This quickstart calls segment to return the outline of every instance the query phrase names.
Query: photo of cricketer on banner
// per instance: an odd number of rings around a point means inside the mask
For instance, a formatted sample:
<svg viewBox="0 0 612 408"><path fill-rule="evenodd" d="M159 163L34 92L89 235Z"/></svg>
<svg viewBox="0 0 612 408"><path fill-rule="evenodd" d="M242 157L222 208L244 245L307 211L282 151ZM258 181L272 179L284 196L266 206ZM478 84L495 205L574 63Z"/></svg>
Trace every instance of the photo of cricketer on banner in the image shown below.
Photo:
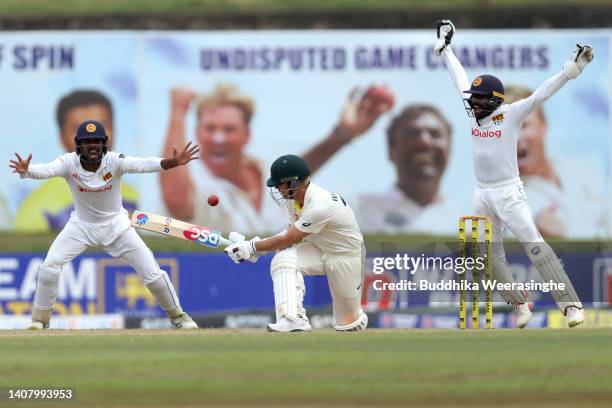
<svg viewBox="0 0 612 408"><path fill-rule="evenodd" d="M124 180L137 191L123 198L153 212L204 225L228 222L217 227L226 234L238 225L245 234L264 233L265 219L277 219L266 202L263 176L274 158L292 151L306 157L317 182L344 193L366 234L376 232L454 235L456 218L473 212L471 194L474 187L471 141L466 133L465 111L457 103L442 61L430 54L434 41L426 31L402 30L368 31L297 31L285 32L129 32L115 33L81 32L41 34L3 34L2 84L6 133L5 158L20 150L31 151L40 161L49 161L65 152L58 138L56 106L60 98L78 89L98 90L113 103L113 148L142 156L163 156L173 125L185 142L207 140L202 153L208 163L196 163L182 179L185 195L174 194L167 187L181 187L175 178L162 180L156 175ZM612 236L610 185L611 146L610 139L610 32L600 30L528 31L465 30L455 52L470 78L488 72L508 84L510 98L524 98L555 72L577 40L601 50L580 82L558 94L525 122L518 143L519 169L538 230L545 238L592 239ZM18 184L5 173L0 174L0 229L14 229L18 225L31 228L36 220L59 220L67 214L65 203L31 216L24 202L39 186L33 183ZM233 119L211 124L204 120L197 107L228 84L252 110L232 110ZM372 86L384 88L394 100L388 110L379 111L362 98ZM348 100L361 105L368 123L352 130L345 106ZM211 209L203 198L208 192L202 185L219 187L220 205ZM182 119L176 117L177 89L188 90Z"/></svg>
<svg viewBox="0 0 612 408"><path fill-rule="evenodd" d="M267 164L275 157L288 152L307 152L319 143L327 143L330 148L315 177L317 182L342 191L356 210L358 219L372 219L371 208L387 212L376 216L380 221L364 222L364 232L429 232L451 235L456 227L454 220L471 209L472 174L471 141L466 139L465 111L455 103L455 91L447 86L448 79L442 61L431 56L433 40L419 31L305 32L278 33L271 31L244 33L152 33L144 39L143 54L145 73L140 78L144 114L143 133L149 135L145 155L161 150L171 108L168 96L174 87L185 86L197 93L208 93L221 83L231 83L254 100L258 109L249 126L253 136L244 149ZM525 129L519 152L528 197L533 196L534 217L543 235L568 238L592 238L610 235L609 205L610 121L608 110L609 34L602 31L522 32L466 30L455 52L471 77L487 71L501 78L506 83L532 89L558 71L577 38L602 50L589 71L573 88L563 90L543 108L548 136L529 144L529 129ZM394 95L395 103L389 114L380 114L367 129L357 137L336 134L331 137L347 95L356 87L366 88L373 84L383 84ZM416 105L432 106L450 126L437 131L424 125L424 130L399 132L392 122L403 110ZM405 177L396 155L399 141L413 143L408 158L433 171L417 171L413 177L439 179L434 183L402 183ZM573 162L571 169L561 169L552 177L548 168L529 168L530 157L545 157L552 163ZM395 188L397 206L367 205L388 195ZM411 195L405 184L434 188L433 193ZM436 143L436 136L448 138L447 157ZM186 138L194 134L194 117L185 120ZM426 211L439 206L447 216L438 218ZM590 214L579 223L568 222L586 211ZM157 192L150 189L145 195L151 203ZM412 207L409 211L396 210L403 205ZM576 116L590 119L577 122Z"/></svg>

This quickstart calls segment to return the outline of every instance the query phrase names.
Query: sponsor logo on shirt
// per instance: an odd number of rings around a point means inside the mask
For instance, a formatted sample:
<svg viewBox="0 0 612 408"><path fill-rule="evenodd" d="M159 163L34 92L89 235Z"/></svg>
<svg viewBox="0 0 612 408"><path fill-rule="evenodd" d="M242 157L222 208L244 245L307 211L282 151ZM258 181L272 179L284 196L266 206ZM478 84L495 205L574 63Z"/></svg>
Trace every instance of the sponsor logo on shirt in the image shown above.
<svg viewBox="0 0 612 408"><path fill-rule="evenodd" d="M103 180L106 181L108 181L112 179L112 177L113 177L111 172L106 173L103 177Z"/></svg>
<svg viewBox="0 0 612 408"><path fill-rule="evenodd" d="M71 176L78 181L83 181L82 177L77 174L79 173L73 172Z"/></svg>
<svg viewBox="0 0 612 408"><path fill-rule="evenodd" d="M313 223L309 222L303 222L302 225L303 227L307 227L311 225Z"/></svg>
<svg viewBox="0 0 612 408"><path fill-rule="evenodd" d="M502 137L502 131L500 130L494 130L496 131L488 130L483 130L481 131L475 128L472 128L472 136L476 137L485 138L498 138Z"/></svg>
<svg viewBox="0 0 612 408"><path fill-rule="evenodd" d="M79 186L79 192L92 193L99 193L111 190L112 189L112 185L107 185L107 186L96 189L92 189L84 188Z"/></svg>

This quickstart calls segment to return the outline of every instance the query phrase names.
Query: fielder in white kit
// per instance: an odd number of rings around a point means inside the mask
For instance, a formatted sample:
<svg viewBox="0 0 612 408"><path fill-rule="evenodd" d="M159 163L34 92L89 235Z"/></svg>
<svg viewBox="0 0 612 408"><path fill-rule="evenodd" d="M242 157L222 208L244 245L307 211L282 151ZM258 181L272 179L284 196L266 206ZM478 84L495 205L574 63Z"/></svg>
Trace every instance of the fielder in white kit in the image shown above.
<svg viewBox="0 0 612 408"><path fill-rule="evenodd" d="M174 288L167 275L159 266L150 250L131 226L127 211L122 206L120 181L123 174L134 173L160 172L180 165L184 165L197 158L198 147L188 145L180 152L175 148L173 158L146 158L128 157L115 152L107 152L108 137L102 124L89 119L79 125L75 138L76 152L68 153L47 164L30 165L31 153L25 161L16 153L17 160L10 160L10 167L23 178L44 179L55 177L63 177L70 187L75 207L68 223L54 240L43 263L39 268L30 330L48 328L54 303L56 299L60 274L63 266L80 254L88 247L99 247L111 255L124 260L134 268L141 279L155 297L171 321L172 327L188 329L197 328L197 324L182 310Z"/></svg>
<svg viewBox="0 0 612 408"><path fill-rule="evenodd" d="M502 228L508 228L521 243L530 259L536 266L543 279L566 285L564 290L556 290L551 293L561 311L567 318L568 327L573 327L585 321L582 305L558 258L540 235L534 222L519 175L517 160L517 141L522 122L538 105L543 103L569 81L579 76L585 67L593 58L593 49L587 45L578 45L573 55L565 64L560 72L547 80L529 97L510 104L504 104L504 87L499 79L491 75L479 75L471 84L461 64L449 46L456 29L450 20L442 20L437 23L438 40L434 49L435 56L441 56L472 120L472 136L474 164L477 186L474 196L476 214L492 218L494 248L493 267L494 277L498 282L513 283L514 279L507 265L502 242ZM531 319L531 314L525 294L518 290L501 292L502 298L514 306L518 327L525 327Z"/></svg>
<svg viewBox="0 0 612 408"><path fill-rule="evenodd" d="M333 302L333 327L338 331L351 331L362 330L367 327L368 318L361 308L361 300L364 272L365 249L362 236L353 211L339 194L329 192L310 181L310 171L306 163L300 156L284 155L275 160L271 167L271 175L267 182L274 200L287 209L290 224L287 229L273 236L263 239L256 237L249 241L241 241L227 247L225 251L236 264L247 260L254 263L262 252L277 250L270 267L276 308L276 323L268 324L268 330L278 332L297 332L310 331L311 327L303 305L305 290L303 275L327 275Z"/></svg>

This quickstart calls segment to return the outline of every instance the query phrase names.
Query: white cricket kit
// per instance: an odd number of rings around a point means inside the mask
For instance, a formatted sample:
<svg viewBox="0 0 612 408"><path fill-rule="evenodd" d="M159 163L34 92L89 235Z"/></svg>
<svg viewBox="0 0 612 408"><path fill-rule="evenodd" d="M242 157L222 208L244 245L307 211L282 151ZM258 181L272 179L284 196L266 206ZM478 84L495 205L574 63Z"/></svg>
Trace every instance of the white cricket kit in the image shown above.
<svg viewBox="0 0 612 408"><path fill-rule="evenodd" d="M127 212L122 206L120 183L122 174L133 173L158 172L163 170L160 158L144 158L126 157L115 152L108 152L103 158L100 166L96 172L90 172L82 168L78 155L74 152L65 154L47 164L32 164L22 178L45 179L53 177L63 177L70 187L75 207L66 226L58 235L52 244L45 260L39 270L38 285L35 300L36 308L45 310L50 309L55 300L59 274L63 266L81 253L88 247L98 247L115 257L120 257L134 268L143 282L147 284L166 312L180 309L178 300L165 272L161 271L152 253L131 226ZM171 294L164 300L159 298L157 291L167 291L169 285Z"/></svg>
<svg viewBox="0 0 612 408"><path fill-rule="evenodd" d="M511 276L501 278L498 271L505 262L505 255L502 244L503 238L502 229L506 226L524 246L531 259L538 267L543 278L569 284L568 293L551 293L563 311L567 305L579 305L575 292L557 258L538 232L529 207L522 182L519 177L517 158L517 146L520 129L525 118L537 107L557 92L570 78L562 71L547 80L528 97L510 104L504 104L485 118L478 120L471 118L471 136L473 147L474 166L477 185L474 195L475 210L477 215L484 215L492 218L494 249L500 262L500 268L494 268L497 280L512 280ZM470 97L466 92L470 87L470 82L460 62L448 45L441 54L453 81L462 99ZM523 297L516 294L512 300L516 301Z"/></svg>
<svg viewBox="0 0 612 408"><path fill-rule="evenodd" d="M363 279L365 250L362 236L353 211L341 196L330 192L310 182L305 194L304 205L301 209L295 202L289 201L286 206L291 221L297 229L310 234L301 242L286 250L278 251L272 262L272 272L274 281L276 265L289 265L282 261L296 259L297 265L298 309L296 314L306 316L302 306L304 291L302 275L327 275L332 298L335 327L342 331L344 327L350 329L363 318L367 326L367 319L361 310L361 299ZM284 290L275 282L275 293L277 308L277 317L293 314L293 304L286 310L282 307L283 299L278 299L277 293ZM295 301L290 299L291 304Z"/></svg>

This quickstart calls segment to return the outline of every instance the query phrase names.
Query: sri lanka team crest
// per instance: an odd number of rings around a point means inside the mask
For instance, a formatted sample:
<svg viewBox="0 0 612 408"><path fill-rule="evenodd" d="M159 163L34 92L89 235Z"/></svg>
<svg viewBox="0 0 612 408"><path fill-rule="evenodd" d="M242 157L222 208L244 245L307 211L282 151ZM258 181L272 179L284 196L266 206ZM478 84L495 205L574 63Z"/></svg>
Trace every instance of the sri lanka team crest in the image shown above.
<svg viewBox="0 0 612 408"><path fill-rule="evenodd" d="M499 125L503 124L504 116L503 114L501 114L494 116L492 119L495 125Z"/></svg>
<svg viewBox="0 0 612 408"><path fill-rule="evenodd" d="M146 224L148 221L148 217L147 215L143 213L139 213L136 217L136 225L137 225L141 226Z"/></svg>
<svg viewBox="0 0 612 408"><path fill-rule="evenodd" d="M95 124L91 123L90 123L86 125L86 131L90 133L94 133L96 130L97 129Z"/></svg>
<svg viewBox="0 0 612 408"><path fill-rule="evenodd" d="M106 173L103 177L104 182L105 181L109 181L113 177L111 172Z"/></svg>

